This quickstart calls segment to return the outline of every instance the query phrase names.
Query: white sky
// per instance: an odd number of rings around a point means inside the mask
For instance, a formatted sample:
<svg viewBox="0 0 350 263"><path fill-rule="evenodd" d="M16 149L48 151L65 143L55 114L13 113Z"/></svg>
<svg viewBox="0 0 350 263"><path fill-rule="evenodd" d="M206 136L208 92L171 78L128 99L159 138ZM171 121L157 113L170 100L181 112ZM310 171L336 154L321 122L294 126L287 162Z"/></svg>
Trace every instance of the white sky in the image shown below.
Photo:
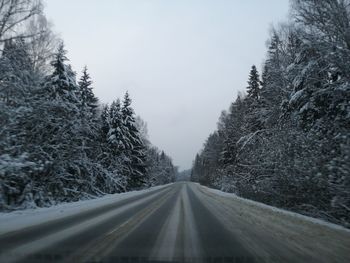
<svg viewBox="0 0 350 263"><path fill-rule="evenodd" d="M182 169L190 168L195 155L201 148L208 135L215 130L219 115L235 99L237 92L245 89L247 78L251 65L256 64L260 69L266 52L266 43L271 25L286 20L288 12L288 0L46 0L46 16L55 24L55 29L65 41L69 59L75 71L80 73L83 66L87 65L94 82L95 93L103 103L109 103L118 97L122 97L126 90L130 92L135 110L148 124L149 133L152 143L167 152Z"/></svg>

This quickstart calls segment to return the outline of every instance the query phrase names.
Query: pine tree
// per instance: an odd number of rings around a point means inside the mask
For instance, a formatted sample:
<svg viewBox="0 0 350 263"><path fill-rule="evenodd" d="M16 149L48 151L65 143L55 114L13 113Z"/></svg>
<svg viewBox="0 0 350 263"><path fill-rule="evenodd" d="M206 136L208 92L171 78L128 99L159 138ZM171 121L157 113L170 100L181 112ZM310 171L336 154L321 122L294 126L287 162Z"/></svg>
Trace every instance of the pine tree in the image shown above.
<svg viewBox="0 0 350 263"><path fill-rule="evenodd" d="M79 92L80 100L82 105L81 105L83 109L87 109L92 115L96 115L96 111L98 106L98 100L94 94L92 89L92 82L86 66L85 66L83 70L82 75L78 83L79 87Z"/></svg>
<svg viewBox="0 0 350 263"><path fill-rule="evenodd" d="M264 107L263 102L261 99L261 89L260 85L261 85L260 77L255 65L253 65L250 72L248 82L247 92L248 94L245 102L250 110L246 114L246 122L243 128L248 132L255 132L263 128L264 124L263 125L264 119Z"/></svg>
<svg viewBox="0 0 350 263"><path fill-rule="evenodd" d="M223 142L223 146L221 156L221 161L225 166L234 165L236 162L236 157L238 149L237 148L237 143L241 137L245 135L247 131L244 130L246 121L247 104L244 97L239 95L236 100L236 101L232 103L230 107L229 112L225 119L225 129L220 132Z"/></svg>
<svg viewBox="0 0 350 263"><path fill-rule="evenodd" d="M46 155L48 165L43 181L50 185L53 198L60 201L65 200L73 200L79 198L85 193L89 193L92 189L93 179L92 175L89 171L91 168L91 162L87 157L86 148L88 123L82 118L79 108L81 104L78 94L79 88L75 80L75 74L71 69L70 65L66 64L67 59L63 44L61 44L51 63L53 69L52 74L47 77L42 89L36 95L32 121L36 126L27 127L29 134L35 138L30 138Z"/></svg>
<svg viewBox="0 0 350 263"><path fill-rule="evenodd" d="M174 166L170 157L162 151L160 152L156 147L152 146L147 146L147 163L148 171L147 176L147 186L153 186L165 184L170 183L175 181L177 170Z"/></svg>
<svg viewBox="0 0 350 263"><path fill-rule="evenodd" d="M122 106L119 100L101 109L101 115L98 106L98 101L93 93L92 82L86 66L78 83L76 81L76 75L69 64L63 42L55 53L50 52L54 45L49 31L37 29L48 29L48 26L34 25L38 22L34 19L31 23L31 29L26 28L22 38L11 29L11 40L4 38L0 58L0 209L5 210L51 205L64 201L75 201L95 196L166 183L174 181L176 170L168 156L156 150L152 153L149 149L153 147L148 140L146 125L139 119L139 123L135 123L135 116L127 93ZM148 172L148 166L152 167L152 178ZM25 14L25 9L14 11ZM50 65L46 64L47 60L52 58ZM13 22L12 18L4 23ZM30 35L35 35L34 40Z"/></svg>
<svg viewBox="0 0 350 263"><path fill-rule="evenodd" d="M122 109L123 123L124 127L126 128L125 139L128 143L127 148L125 152L128 159L129 165L129 177L128 188L131 189L141 187L146 181L146 176L147 171L146 166L146 154L145 156L146 148L143 144L142 139L136 126L135 121L134 112L131 106L131 99L127 91L124 97Z"/></svg>
<svg viewBox="0 0 350 263"><path fill-rule="evenodd" d="M253 100L257 101L260 97L260 81L258 72L255 65L253 65L250 72L249 77L247 90L248 96L248 98L250 98Z"/></svg>
<svg viewBox="0 0 350 263"><path fill-rule="evenodd" d="M33 150L30 144L25 140L24 123L28 123L32 114L32 110L31 99L34 88L39 82L32 67L32 62L27 52L27 46L23 39L6 40L0 60L0 166L0 210L10 210L18 207L27 208L35 206L34 201L35 195L33 195L33 175L39 168L38 163L34 162L29 153Z"/></svg>
<svg viewBox="0 0 350 263"><path fill-rule="evenodd" d="M112 103L109 109L109 130L107 134L107 140L111 147L114 153L118 155L123 154L125 150L126 150L132 147L131 146L128 136L127 138L127 132L128 132L125 127L123 121L123 117L121 109L121 104L119 99L115 100L117 101L112 102Z"/></svg>
<svg viewBox="0 0 350 263"><path fill-rule="evenodd" d="M67 51L65 50L63 42L62 42L54 56L54 58L50 65L53 67L53 72L48 78L45 85L51 95L52 99L59 99L67 101L73 103L77 105L79 104L78 91L78 86L76 82L75 75L70 65L64 63L68 60L66 56Z"/></svg>
<svg viewBox="0 0 350 263"><path fill-rule="evenodd" d="M263 70L260 94L256 95L250 85L247 99L234 103L229 112L220 123L218 135L224 140L222 174L219 167L209 174L216 174L216 187L236 193L241 196L328 220L348 226L350 221L349 211L350 203L350 168L348 159L350 155L350 104L349 66L350 56L350 39L349 8L348 1L326 0L322 1L308 0L292 0L294 22L282 25L272 33ZM215 162L211 162L210 158L216 147L211 134L201 153L197 156L193 166L192 179L211 185L210 176L205 172L215 167ZM256 77L251 76L249 84L258 82ZM243 107L237 107L240 103Z"/></svg>
<svg viewBox="0 0 350 263"><path fill-rule="evenodd" d="M27 51L27 46L23 39L19 39L15 40L9 40L5 42L2 54L0 58L0 99L4 101L9 105L13 105L13 106L21 104L19 101L23 101L30 91L35 77L34 71L30 57Z"/></svg>
<svg viewBox="0 0 350 263"><path fill-rule="evenodd" d="M282 42L280 37L276 31L274 31L271 37L266 60L263 67L262 80L262 87L260 93L261 118L261 122L264 127L272 127L276 125L280 116L281 112L281 104L288 96L287 88L288 84L284 72L284 67L289 65L283 65L284 61L286 61L285 54L283 54Z"/></svg>

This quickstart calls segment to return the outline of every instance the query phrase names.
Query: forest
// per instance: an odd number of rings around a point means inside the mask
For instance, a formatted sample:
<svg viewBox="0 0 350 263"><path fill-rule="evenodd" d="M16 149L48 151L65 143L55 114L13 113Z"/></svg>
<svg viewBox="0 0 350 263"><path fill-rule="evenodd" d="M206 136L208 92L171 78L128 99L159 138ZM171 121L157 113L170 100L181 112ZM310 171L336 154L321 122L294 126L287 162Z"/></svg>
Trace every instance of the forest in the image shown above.
<svg viewBox="0 0 350 263"><path fill-rule="evenodd" d="M239 196L350 227L350 5L348 0L290 0L290 18L272 29L267 44L266 57L260 70L258 65L252 65L245 90L233 99L228 109L223 111L218 121L216 131L209 135L202 150L195 157L191 173L191 180L207 186L234 193ZM170 157L151 143L147 131L147 124L133 109L131 95L127 92L109 104L101 103L94 93L95 85L87 67L78 70L78 75L70 64L63 40L56 34L45 15L42 0L0 0L0 211L49 206L54 204L92 198L110 194L142 189L175 181L178 173ZM187 178L188 171L184 171L180 179Z"/></svg>
<svg viewBox="0 0 350 263"><path fill-rule="evenodd" d="M19 209L48 206L63 202L69 202L133 190L137 190L175 181L177 169L173 164L171 158L152 144L148 138L146 123L134 113L130 96L127 92L121 100L116 98L113 103L106 105L100 102L93 92L93 82L86 66L79 75L72 68L67 57L67 52L61 39L55 34L43 11L43 2L36 0L0 0L0 211L8 211Z"/></svg>
<svg viewBox="0 0 350 263"><path fill-rule="evenodd" d="M269 38L266 57L260 75L255 64L251 67L245 92L234 98L228 110L223 111L218 121L216 130L207 139L202 150L196 155L190 180L212 187L237 194L239 196L347 226L350 227L350 35L350 2L345 0L291 0L290 20L274 27Z"/></svg>

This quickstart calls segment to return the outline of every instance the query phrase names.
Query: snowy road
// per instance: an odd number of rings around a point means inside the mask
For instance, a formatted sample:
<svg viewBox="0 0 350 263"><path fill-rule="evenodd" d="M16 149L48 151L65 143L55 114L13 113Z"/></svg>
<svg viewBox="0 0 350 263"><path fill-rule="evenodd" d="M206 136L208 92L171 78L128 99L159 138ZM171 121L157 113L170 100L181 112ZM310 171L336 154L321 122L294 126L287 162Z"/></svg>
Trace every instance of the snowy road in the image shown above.
<svg viewBox="0 0 350 263"><path fill-rule="evenodd" d="M182 262L186 261L205 262L350 262L350 231L340 227L241 199L237 197L191 183L177 183L137 193L120 195L99 203L93 200L83 203L75 209L62 207L62 215L49 216L45 209L40 221L40 213L35 216L37 223L33 219L33 215L23 213L20 218L11 220L11 216L0 216L0 262ZM24 224L27 218L30 223ZM89 202L95 205L89 206Z"/></svg>

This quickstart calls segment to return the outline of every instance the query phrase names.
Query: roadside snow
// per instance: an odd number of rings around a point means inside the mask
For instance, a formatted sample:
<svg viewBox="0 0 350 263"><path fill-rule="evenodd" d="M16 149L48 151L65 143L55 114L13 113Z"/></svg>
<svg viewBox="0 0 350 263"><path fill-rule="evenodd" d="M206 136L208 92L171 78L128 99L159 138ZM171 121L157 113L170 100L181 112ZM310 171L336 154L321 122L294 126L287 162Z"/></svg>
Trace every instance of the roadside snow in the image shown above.
<svg viewBox="0 0 350 263"><path fill-rule="evenodd" d="M197 185L193 189L200 197L203 203L217 218L246 248L253 252L258 259L257 262L280 263L278 262L291 263L297 262L314 263L326 263L333 262L346 263L350 262L350 230L341 226L274 207L250 200L238 197L234 194L224 192Z"/></svg>
<svg viewBox="0 0 350 263"><path fill-rule="evenodd" d="M70 203L65 203L45 208L37 208L18 211L7 213L0 213L0 235L10 232L19 230L28 227L36 225L53 220L58 219L77 214L119 201L127 199L144 193L151 192L167 187L169 184L138 191L133 191L125 193L107 195L103 197L94 199L81 201Z"/></svg>
<svg viewBox="0 0 350 263"><path fill-rule="evenodd" d="M328 227L337 230L341 230L350 233L350 229L348 229L342 226L315 218L310 217L300 214L275 207L258 202L240 197L232 193L223 192L219 190L214 189L203 186L200 186L208 191L220 196L224 197L233 198L237 200L238 201L243 202L252 206L256 206L263 209L269 210L274 213L276 213L287 216L290 216L300 220L308 221L308 222Z"/></svg>

